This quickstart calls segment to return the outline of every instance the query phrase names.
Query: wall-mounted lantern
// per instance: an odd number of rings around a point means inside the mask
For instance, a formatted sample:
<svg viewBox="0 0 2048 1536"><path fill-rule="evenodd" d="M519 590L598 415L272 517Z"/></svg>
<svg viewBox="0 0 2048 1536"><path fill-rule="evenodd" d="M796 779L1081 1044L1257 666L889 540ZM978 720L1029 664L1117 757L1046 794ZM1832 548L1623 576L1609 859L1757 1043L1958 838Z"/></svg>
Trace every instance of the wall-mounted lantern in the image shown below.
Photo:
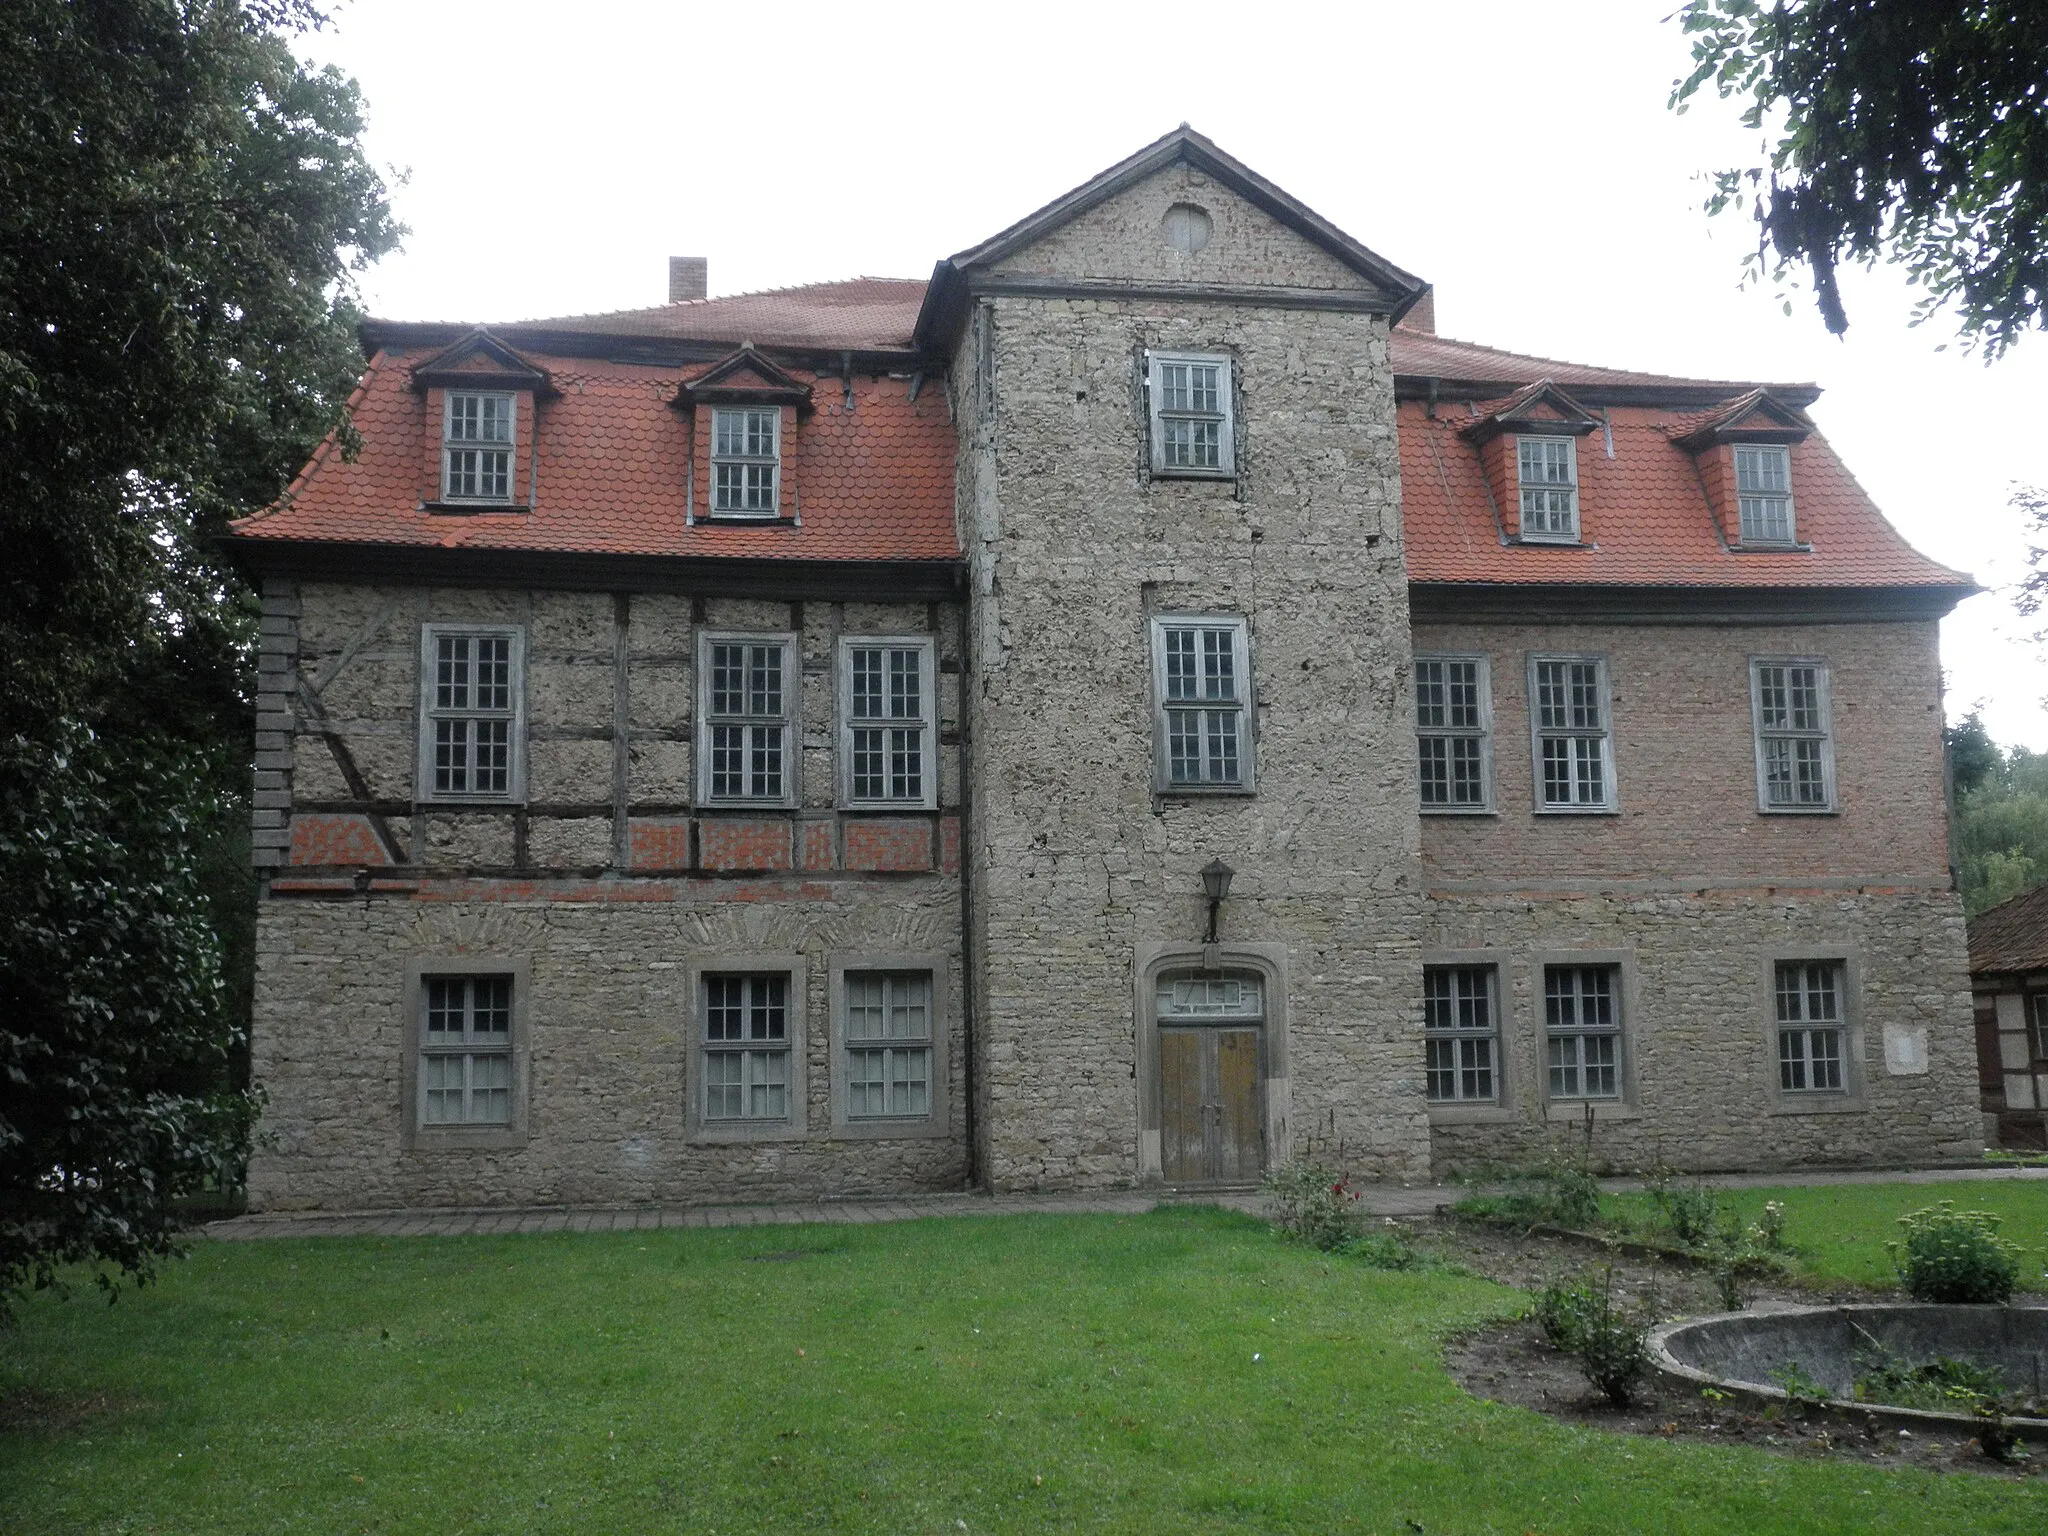
<svg viewBox="0 0 2048 1536"><path fill-rule="evenodd" d="M1209 906L1206 945L1217 944L1217 927L1219 910L1222 903L1227 898L1235 871L1219 858L1211 861L1200 873Z"/></svg>

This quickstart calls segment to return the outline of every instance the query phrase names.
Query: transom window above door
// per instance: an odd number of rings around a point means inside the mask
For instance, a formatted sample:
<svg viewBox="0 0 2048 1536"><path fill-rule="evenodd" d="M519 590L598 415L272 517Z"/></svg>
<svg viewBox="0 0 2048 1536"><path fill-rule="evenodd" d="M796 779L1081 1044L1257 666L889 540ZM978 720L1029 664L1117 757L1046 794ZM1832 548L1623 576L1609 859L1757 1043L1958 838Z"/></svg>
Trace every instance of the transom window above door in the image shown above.
<svg viewBox="0 0 2048 1536"><path fill-rule="evenodd" d="M1160 1019L1189 1020L1211 1018L1240 1018L1257 1019L1263 1016L1263 982L1257 975L1169 975L1161 978L1157 989L1158 1011Z"/></svg>

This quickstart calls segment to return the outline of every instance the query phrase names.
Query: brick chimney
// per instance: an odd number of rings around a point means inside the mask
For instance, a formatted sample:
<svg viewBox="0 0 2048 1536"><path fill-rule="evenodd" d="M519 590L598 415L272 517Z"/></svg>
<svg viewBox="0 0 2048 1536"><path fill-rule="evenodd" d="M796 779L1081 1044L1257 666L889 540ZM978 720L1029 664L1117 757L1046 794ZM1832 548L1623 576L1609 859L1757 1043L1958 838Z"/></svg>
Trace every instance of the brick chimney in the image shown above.
<svg viewBox="0 0 2048 1536"><path fill-rule="evenodd" d="M701 256L670 256L668 264L668 303L705 299L708 292L708 259Z"/></svg>
<svg viewBox="0 0 2048 1536"><path fill-rule="evenodd" d="M1436 324L1434 312L1434 292L1432 286L1427 288L1398 324L1400 328L1432 335L1436 333Z"/></svg>

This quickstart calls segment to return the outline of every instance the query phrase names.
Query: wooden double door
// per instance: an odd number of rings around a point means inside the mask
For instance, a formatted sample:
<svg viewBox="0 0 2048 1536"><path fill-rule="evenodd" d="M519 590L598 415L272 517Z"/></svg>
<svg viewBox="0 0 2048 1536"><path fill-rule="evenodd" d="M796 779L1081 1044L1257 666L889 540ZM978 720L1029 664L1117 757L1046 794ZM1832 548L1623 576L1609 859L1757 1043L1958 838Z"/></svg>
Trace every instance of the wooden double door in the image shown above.
<svg viewBox="0 0 2048 1536"><path fill-rule="evenodd" d="M1232 1023L1177 1025L1160 1022L1162 1175L1170 1183L1247 1184L1257 1182L1265 1168L1261 1026Z"/></svg>

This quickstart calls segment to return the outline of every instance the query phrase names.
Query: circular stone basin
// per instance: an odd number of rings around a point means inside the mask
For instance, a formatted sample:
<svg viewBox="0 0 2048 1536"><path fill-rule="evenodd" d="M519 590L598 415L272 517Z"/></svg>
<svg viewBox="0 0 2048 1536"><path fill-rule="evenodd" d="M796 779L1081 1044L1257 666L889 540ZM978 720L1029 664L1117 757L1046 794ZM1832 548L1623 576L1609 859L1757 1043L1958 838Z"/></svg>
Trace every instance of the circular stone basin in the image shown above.
<svg viewBox="0 0 2048 1536"><path fill-rule="evenodd" d="M1668 1383L1694 1391L1707 1387L1753 1403L1788 1405L1791 1395L1772 1376L1790 1366L1831 1395L1824 1412L1857 1420L1974 1428L1979 1421L1968 1412L1940 1412L1851 1401L1854 1383L1884 1354L1917 1366L1941 1357L1965 1359L1999 1372L2017 1397L2038 1399L2048 1382L2048 1306L1867 1304L1824 1307L1787 1307L1712 1316L1664 1325L1650 1335L1653 1365ZM2048 1431L2048 1418L2011 1417L2011 1426Z"/></svg>

